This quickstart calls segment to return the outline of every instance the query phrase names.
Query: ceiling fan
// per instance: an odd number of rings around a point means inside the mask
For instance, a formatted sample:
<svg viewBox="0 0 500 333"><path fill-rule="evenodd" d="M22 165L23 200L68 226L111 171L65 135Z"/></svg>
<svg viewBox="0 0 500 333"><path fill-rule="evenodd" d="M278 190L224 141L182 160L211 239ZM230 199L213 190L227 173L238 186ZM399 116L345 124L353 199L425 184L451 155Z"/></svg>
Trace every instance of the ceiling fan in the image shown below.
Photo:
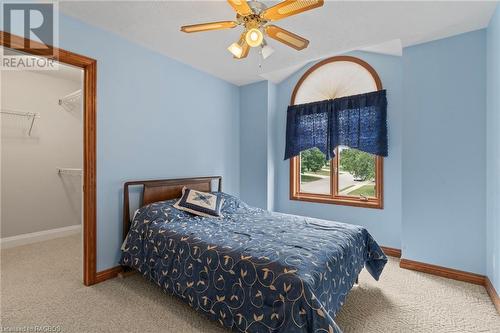
<svg viewBox="0 0 500 333"><path fill-rule="evenodd" d="M249 51L251 47L262 47L261 53L264 59L268 57L274 50L268 46L264 39L264 35L283 43L297 50L305 49L310 44L308 40L291 32L269 23L319 7L323 6L324 0L286 0L268 8L266 5L258 1L234 0L227 0L236 12L236 21L222 21L190 25L182 26L181 31L190 33L214 30L230 29L239 26L245 27L240 37L239 41L230 45L228 49L236 59L242 59L248 56Z"/></svg>

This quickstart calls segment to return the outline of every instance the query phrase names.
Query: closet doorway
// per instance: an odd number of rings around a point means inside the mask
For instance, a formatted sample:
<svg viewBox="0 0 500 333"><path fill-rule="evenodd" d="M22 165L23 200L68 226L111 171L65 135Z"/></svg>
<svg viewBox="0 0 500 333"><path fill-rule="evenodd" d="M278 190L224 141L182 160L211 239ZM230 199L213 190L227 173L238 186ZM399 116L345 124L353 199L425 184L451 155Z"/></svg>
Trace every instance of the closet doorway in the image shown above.
<svg viewBox="0 0 500 333"><path fill-rule="evenodd" d="M5 251L14 251L17 244L35 242L67 234L83 234L78 246L78 261L83 263L83 284L88 285L96 284L96 60L60 49L56 49L55 56L50 57L58 63L57 70L3 70L1 74L2 88L1 102L2 148L2 214L1 228L2 248L12 248ZM30 55L44 57L44 48L32 41L0 31L0 47ZM71 236L74 242L78 240L78 236Z"/></svg>

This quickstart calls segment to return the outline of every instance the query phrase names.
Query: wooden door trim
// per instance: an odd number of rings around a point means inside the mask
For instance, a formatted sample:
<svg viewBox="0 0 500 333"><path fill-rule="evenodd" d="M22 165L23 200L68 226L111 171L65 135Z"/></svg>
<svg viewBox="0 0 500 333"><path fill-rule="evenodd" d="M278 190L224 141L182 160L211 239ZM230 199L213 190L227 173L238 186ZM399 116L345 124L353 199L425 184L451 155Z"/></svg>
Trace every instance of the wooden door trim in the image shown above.
<svg viewBox="0 0 500 333"><path fill-rule="evenodd" d="M0 46L19 50L32 55L53 59L59 62L84 69L83 100L84 117L83 138L83 249L83 283L88 286L96 283L96 157L96 110L97 60L58 48L53 47L53 55L47 55L47 46L35 41L24 38L4 31L0 31Z"/></svg>

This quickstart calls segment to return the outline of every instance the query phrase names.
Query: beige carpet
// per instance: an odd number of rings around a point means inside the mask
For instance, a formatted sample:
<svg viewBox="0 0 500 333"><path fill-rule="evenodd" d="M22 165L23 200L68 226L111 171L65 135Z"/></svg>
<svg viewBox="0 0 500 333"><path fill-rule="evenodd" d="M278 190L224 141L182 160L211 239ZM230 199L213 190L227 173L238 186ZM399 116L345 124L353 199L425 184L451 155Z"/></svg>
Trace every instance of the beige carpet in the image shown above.
<svg viewBox="0 0 500 333"><path fill-rule="evenodd" d="M154 332L201 333L228 332L194 311L178 299L165 294L158 288L136 275L123 280L116 278L92 287L84 287L81 283L80 238L75 236L1 251L1 326L6 327L44 325L59 325L63 332ZM381 281L375 282L366 272L362 273L359 286L353 288L337 321L345 332L500 332L500 317L496 312L483 287L400 269L397 260L391 259L382 275Z"/></svg>

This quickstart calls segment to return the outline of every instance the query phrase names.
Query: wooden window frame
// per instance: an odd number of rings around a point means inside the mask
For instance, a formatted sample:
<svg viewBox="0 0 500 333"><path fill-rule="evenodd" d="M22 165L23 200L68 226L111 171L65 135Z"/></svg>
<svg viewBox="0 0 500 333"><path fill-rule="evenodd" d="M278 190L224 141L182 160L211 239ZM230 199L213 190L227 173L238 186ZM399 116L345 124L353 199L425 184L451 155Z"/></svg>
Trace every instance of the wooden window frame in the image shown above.
<svg viewBox="0 0 500 333"><path fill-rule="evenodd" d="M309 193L300 191L300 158L296 157L290 158L290 200L342 205L368 208L383 209L383 157L379 156L375 156L375 190L376 198L366 197L359 197L340 195L338 193L338 175L339 153L337 147L335 156L330 162L330 194ZM365 68L372 76L376 84L378 90L382 90L382 84L380 78L374 68L364 61L358 58L349 56L336 56L324 60L313 66L300 78L293 91L291 98L290 105L294 105L296 96L302 84L310 74L324 65L334 62L341 61L346 61L353 62Z"/></svg>

